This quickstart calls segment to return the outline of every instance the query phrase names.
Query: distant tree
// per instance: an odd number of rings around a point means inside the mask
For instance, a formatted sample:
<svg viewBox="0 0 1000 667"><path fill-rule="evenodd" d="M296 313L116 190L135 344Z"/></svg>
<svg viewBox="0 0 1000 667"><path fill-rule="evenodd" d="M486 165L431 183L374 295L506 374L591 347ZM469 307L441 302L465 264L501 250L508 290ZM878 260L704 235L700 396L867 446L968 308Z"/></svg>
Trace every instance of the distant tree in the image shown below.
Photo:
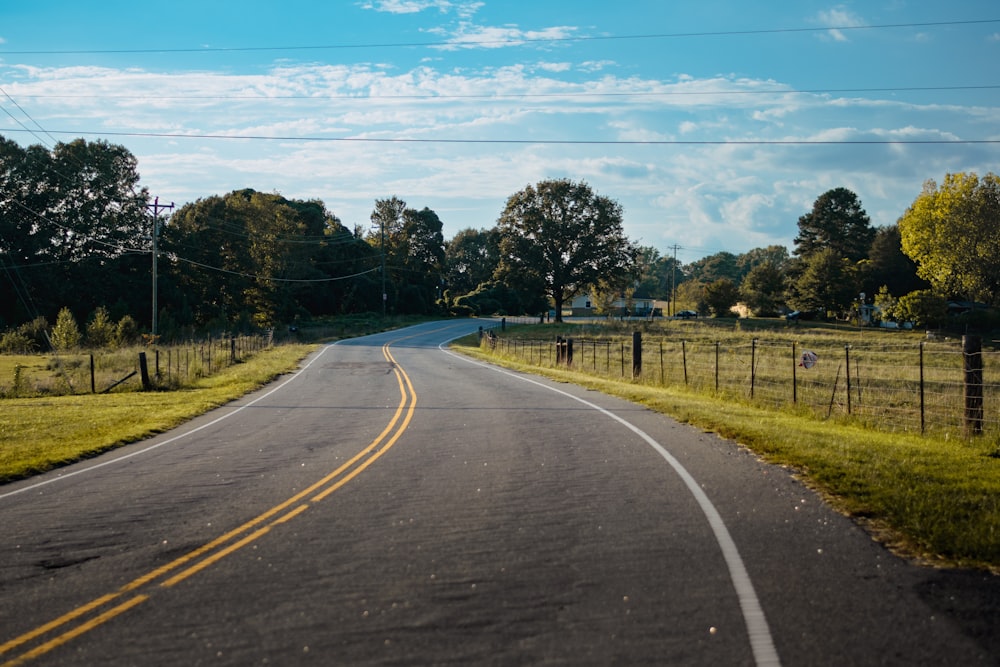
<svg viewBox="0 0 1000 667"><path fill-rule="evenodd" d="M813 253L804 260L802 272L792 285L788 297L789 306L801 311L828 313L833 312L842 312L849 309L857 295L853 272L853 265L832 248L827 248Z"/></svg>
<svg viewBox="0 0 1000 667"><path fill-rule="evenodd" d="M675 313L684 310L692 310L701 315L707 315L709 312L709 307L706 296L706 285L700 281L690 280L680 284L677 289L676 302L676 307L671 311Z"/></svg>
<svg viewBox="0 0 1000 667"><path fill-rule="evenodd" d="M383 253L386 269L387 292L391 311L406 313L429 312L432 304L437 301L442 284L445 262L445 246L442 231L443 225L436 213L428 208L419 211L407 207L406 202L394 196L389 198L376 200L375 207L370 217L372 225L367 240L378 253Z"/></svg>
<svg viewBox="0 0 1000 667"><path fill-rule="evenodd" d="M731 315L731 308L737 304L739 297L739 291L736 285L730 280L726 278L721 278L705 286L705 296L706 302L711 313L716 317L725 317Z"/></svg>
<svg viewBox="0 0 1000 667"><path fill-rule="evenodd" d="M445 244L445 286L453 296L457 296L470 293L483 283L489 282L499 263L499 234L495 227L489 230L468 228L460 231L449 241Z"/></svg>
<svg viewBox="0 0 1000 667"><path fill-rule="evenodd" d="M826 192L815 201L812 211L800 217L798 222L799 232L794 241L796 247L795 252L799 257L806 258L823 250L831 250L839 257L855 262L865 258L871 246L875 233L869 218L856 194L848 189L840 187Z"/></svg>
<svg viewBox="0 0 1000 667"><path fill-rule="evenodd" d="M931 290L919 290L900 297L894 311L896 318L901 321L909 321L919 326L940 326L947 318L947 300Z"/></svg>
<svg viewBox="0 0 1000 667"><path fill-rule="evenodd" d="M114 340L114 344L118 347L125 347L133 344L139 339L139 330L136 321L129 315L124 315L117 323L115 327Z"/></svg>
<svg viewBox="0 0 1000 667"><path fill-rule="evenodd" d="M947 174L940 188L933 180L925 183L923 190L899 221L902 249L917 265L918 275L928 281L939 294L964 295L971 300L983 300L993 304L1000 304L1000 176L990 173L980 179L973 173Z"/></svg>
<svg viewBox="0 0 1000 667"><path fill-rule="evenodd" d="M100 348L109 347L114 341L115 325L111 320L108 311L105 307L101 306L95 310L87 324L85 338L88 346L94 348Z"/></svg>
<svg viewBox="0 0 1000 667"><path fill-rule="evenodd" d="M903 252L899 225L894 225L877 228L867 261L860 266L859 284L862 290L870 294L884 285L890 293L897 297L910 292L926 288L930 285L918 276L916 263Z"/></svg>
<svg viewBox="0 0 1000 667"><path fill-rule="evenodd" d="M64 307L59 312L51 336L52 346L57 350L62 351L73 350L79 347L81 340L81 334L75 318L72 313L68 308Z"/></svg>
<svg viewBox="0 0 1000 667"><path fill-rule="evenodd" d="M754 316L764 317L776 315L780 307L784 302L784 293L786 289L784 272L769 260L754 266L743 279L739 289L741 299L751 311Z"/></svg>
<svg viewBox="0 0 1000 667"><path fill-rule="evenodd" d="M722 251L687 264L685 270L690 279L699 281L706 284L725 278L737 285L741 278L739 259L736 255L730 252Z"/></svg>
<svg viewBox="0 0 1000 667"><path fill-rule="evenodd" d="M587 184L564 179L539 182L509 197L498 222L501 256L496 276L509 285L526 287L550 298L554 304L557 321L561 321L563 303L600 280L634 273L637 250L624 234L621 207L616 201L595 194Z"/></svg>
<svg viewBox="0 0 1000 667"><path fill-rule="evenodd" d="M161 238L164 303L179 323L218 327L272 326L280 322L289 322L302 315L336 313L352 300L378 266L376 253L362 240L353 236L319 201L288 200L281 196L244 189L221 196L213 196L179 208L164 227ZM356 309L373 311L379 302L373 293Z"/></svg>
<svg viewBox="0 0 1000 667"><path fill-rule="evenodd" d="M790 262L790 257L787 247L780 245L772 245L762 248L755 248L742 254L737 257L737 264L740 274L741 280L756 267L766 263L771 265L780 271L784 270Z"/></svg>
<svg viewBox="0 0 1000 667"><path fill-rule="evenodd" d="M882 285L876 293L872 301L873 305L878 309L877 315L878 319L885 320L896 320L896 311L899 299L893 295L887 286Z"/></svg>

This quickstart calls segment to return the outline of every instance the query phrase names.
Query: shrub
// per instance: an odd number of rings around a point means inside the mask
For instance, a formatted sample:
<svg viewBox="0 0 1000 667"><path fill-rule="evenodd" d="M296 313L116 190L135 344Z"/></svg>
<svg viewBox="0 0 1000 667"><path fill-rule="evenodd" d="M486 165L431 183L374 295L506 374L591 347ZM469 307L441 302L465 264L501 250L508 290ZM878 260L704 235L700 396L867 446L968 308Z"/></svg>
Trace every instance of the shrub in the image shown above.
<svg viewBox="0 0 1000 667"><path fill-rule="evenodd" d="M68 308L64 307L60 311L51 335L52 345L56 350L62 351L75 349L80 346L81 334L78 325L72 313Z"/></svg>
<svg viewBox="0 0 1000 667"><path fill-rule="evenodd" d="M110 318L107 309L102 306L95 310L86 328L86 340L88 345L93 348L102 348L111 346L115 339L116 327Z"/></svg>

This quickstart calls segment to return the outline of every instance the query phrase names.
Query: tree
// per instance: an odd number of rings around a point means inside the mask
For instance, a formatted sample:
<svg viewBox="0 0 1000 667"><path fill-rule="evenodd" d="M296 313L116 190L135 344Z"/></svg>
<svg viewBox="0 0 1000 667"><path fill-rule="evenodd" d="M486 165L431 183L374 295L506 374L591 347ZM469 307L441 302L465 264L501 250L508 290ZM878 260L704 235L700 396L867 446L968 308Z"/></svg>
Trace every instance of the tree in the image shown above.
<svg viewBox="0 0 1000 667"><path fill-rule="evenodd" d="M482 284L490 281L499 263L499 234L495 228L489 230L468 228L460 231L445 245L445 287L454 296L469 294Z"/></svg>
<svg viewBox="0 0 1000 667"><path fill-rule="evenodd" d="M292 321L299 315L331 313L354 300L356 291L364 289L366 273L378 267L376 255L369 245L349 232L319 201L288 200L280 196L247 189L208 198L181 207L163 228L161 247L164 253L163 305L168 306L180 325L221 326L230 327L251 322L262 327ZM358 310L373 310L379 302L373 293L368 301L358 305Z"/></svg>
<svg viewBox="0 0 1000 667"><path fill-rule="evenodd" d="M730 280L733 284L738 284L741 278L741 274L738 257L730 252L722 251L695 261L685 266L686 272L691 279L709 284L723 278Z"/></svg>
<svg viewBox="0 0 1000 667"><path fill-rule="evenodd" d="M903 252L916 262L918 275L927 280L939 294L965 295L971 300L983 300L993 304L1000 304L1000 176L990 173L981 179L974 173L947 174L940 187L933 181L926 182L922 192L899 220Z"/></svg>
<svg viewBox="0 0 1000 667"><path fill-rule="evenodd" d="M12 142L0 138L0 266L14 266L8 294L0 292L0 318L23 320L39 312L55 313L62 305L76 312L87 312L100 305L123 299L131 300L140 292L133 287L140 265L148 278L149 259L135 252L145 248L150 226L146 213L147 193L138 188L137 160L127 149L100 141L91 143L82 139L58 144L50 151L41 145L22 149Z"/></svg>
<svg viewBox="0 0 1000 667"><path fill-rule="evenodd" d="M115 324L110 318L108 311L105 307L101 306L96 309L86 327L86 344L92 348L102 348L110 346L114 342L115 332Z"/></svg>
<svg viewBox="0 0 1000 667"><path fill-rule="evenodd" d="M785 289L785 274L779 267L769 261L754 266L744 278L739 289L740 297L750 310L754 316L775 316L783 302Z"/></svg>
<svg viewBox="0 0 1000 667"><path fill-rule="evenodd" d="M811 212L800 217L798 222L799 233L794 240L796 248L795 252L799 257L806 258L824 249L832 250L839 257L855 262L865 258L870 248L875 232L871 226L869 218L856 194L849 190L841 187L829 191L817 198Z"/></svg>
<svg viewBox="0 0 1000 667"><path fill-rule="evenodd" d="M72 313L68 308L64 307L59 311L56 322L51 335L51 344L56 350L63 351L76 349L80 345L81 334L75 318Z"/></svg>
<svg viewBox="0 0 1000 667"><path fill-rule="evenodd" d="M919 289L926 289L930 285L918 276L916 263L902 251L901 234L898 224L877 228L867 261L862 264L859 278L861 288L869 294L878 288L886 287L889 293L897 297Z"/></svg>
<svg viewBox="0 0 1000 667"><path fill-rule="evenodd" d="M903 321L910 321L919 326L937 326L943 323L947 316L947 300L931 290L919 290L900 297L893 311L897 319Z"/></svg>
<svg viewBox="0 0 1000 667"><path fill-rule="evenodd" d="M623 232L621 206L615 200L596 195L586 183L563 179L538 182L536 186L529 186L509 198L498 221L501 257L496 277L511 285L521 286L550 298L554 304L557 321L561 321L564 302L601 280L606 280L633 273L637 250Z"/></svg>
<svg viewBox="0 0 1000 667"><path fill-rule="evenodd" d="M737 265L739 269L741 278L745 278L755 267L767 263L771 264L780 271L785 269L789 265L790 259L788 250L785 246L779 245L772 245L762 248L755 248L742 254L737 257Z"/></svg>
<svg viewBox="0 0 1000 667"><path fill-rule="evenodd" d="M834 249L828 248L814 253L804 260L801 274L792 286L788 298L789 304L795 309L806 312L820 312L824 314L831 311L841 312L849 308L856 295L853 272L853 266Z"/></svg>
<svg viewBox="0 0 1000 667"><path fill-rule="evenodd" d="M387 296L395 311L407 313L428 313L440 295L445 262L445 246L442 232L443 224L435 212L426 207L419 211L407 207L406 202L395 196L387 199L376 200L375 208L370 217L372 226L367 238L368 242L384 256L386 271L385 275Z"/></svg>
<svg viewBox="0 0 1000 667"><path fill-rule="evenodd" d="M739 298L739 290L733 282L727 278L721 278L705 286L705 299L709 309L714 317L722 317L727 316L731 313L731 309L737 302Z"/></svg>

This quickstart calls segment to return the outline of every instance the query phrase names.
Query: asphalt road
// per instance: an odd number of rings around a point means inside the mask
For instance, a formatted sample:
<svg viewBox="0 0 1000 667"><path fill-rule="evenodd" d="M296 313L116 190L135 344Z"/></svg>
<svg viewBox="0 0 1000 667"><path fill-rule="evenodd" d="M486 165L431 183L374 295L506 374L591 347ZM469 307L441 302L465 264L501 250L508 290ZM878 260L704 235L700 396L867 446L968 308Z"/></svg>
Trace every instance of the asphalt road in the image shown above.
<svg viewBox="0 0 1000 667"><path fill-rule="evenodd" d="M454 320L339 343L312 355L297 374L162 436L32 480L0 486L0 665L398 665L647 664L670 665L1000 665L1000 583L987 573L927 569L897 559L779 467L764 464L737 445L618 399L474 362L438 347L480 323Z"/></svg>

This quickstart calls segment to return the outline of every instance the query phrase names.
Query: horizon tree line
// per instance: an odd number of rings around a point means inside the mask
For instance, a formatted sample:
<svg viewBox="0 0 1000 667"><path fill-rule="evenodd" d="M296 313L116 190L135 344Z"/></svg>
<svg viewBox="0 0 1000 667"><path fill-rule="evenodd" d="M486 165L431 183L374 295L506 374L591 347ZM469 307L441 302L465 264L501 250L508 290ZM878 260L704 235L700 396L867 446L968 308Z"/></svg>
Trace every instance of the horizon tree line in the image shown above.
<svg viewBox="0 0 1000 667"><path fill-rule="evenodd" d="M778 244L740 254L720 252L685 265L628 239L623 230L623 210L616 200L595 193L587 183L558 178L529 185L509 197L493 228L466 228L445 240L442 221L431 208L416 209L394 196L375 201L369 225L348 229L320 200L293 200L248 189L206 197L180 207L162 223L159 234L158 329L164 338L190 336L199 331L242 331L285 325L317 317L355 313L466 315L540 313L553 308L560 318L563 303L578 293L669 300L705 314L724 315L739 300L756 316L776 315L789 308L832 316L852 311L862 291L889 315L939 318L945 296L996 305L1000 296L1000 217L1000 180L994 175L948 175L939 188L932 180L896 225L875 228L854 192L838 187L819 196L812 210L799 218L793 253ZM38 145L25 148L0 136L0 331L26 327L36 331L66 308L80 321L119 322L128 317L125 330L142 329L151 321L151 239L150 193L138 187L137 161L125 147L79 139L47 149Z"/></svg>

